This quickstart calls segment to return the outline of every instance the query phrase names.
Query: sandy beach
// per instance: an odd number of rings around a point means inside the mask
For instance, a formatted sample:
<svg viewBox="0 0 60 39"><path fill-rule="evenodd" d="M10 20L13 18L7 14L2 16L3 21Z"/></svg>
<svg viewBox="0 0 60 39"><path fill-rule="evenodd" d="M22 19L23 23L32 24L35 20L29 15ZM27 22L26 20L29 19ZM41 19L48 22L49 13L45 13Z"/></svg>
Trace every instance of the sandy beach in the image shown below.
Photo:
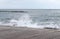
<svg viewBox="0 0 60 39"><path fill-rule="evenodd" d="M60 31L58 30L46 29L38 29L28 28L24 28L20 27L22 28L12 27L0 27L0 39L60 39Z"/></svg>

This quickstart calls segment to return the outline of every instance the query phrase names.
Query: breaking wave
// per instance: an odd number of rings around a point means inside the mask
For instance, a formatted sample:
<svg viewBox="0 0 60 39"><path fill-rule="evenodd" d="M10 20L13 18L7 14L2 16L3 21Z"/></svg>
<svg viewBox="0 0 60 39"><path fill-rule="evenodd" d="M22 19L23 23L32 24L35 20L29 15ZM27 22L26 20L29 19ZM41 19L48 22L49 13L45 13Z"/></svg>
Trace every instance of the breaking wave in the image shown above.
<svg viewBox="0 0 60 39"><path fill-rule="evenodd" d="M39 28L50 27L54 28L58 28L60 27L56 24L52 24L55 22L47 22L43 23L45 22L40 22L40 24L37 22L33 23L31 16L29 14L25 14L21 16L21 17L17 19L12 19L8 21L10 22L6 23L0 22L0 25L5 25L18 27L28 27L35 28ZM48 25L48 23L49 23L49 24Z"/></svg>

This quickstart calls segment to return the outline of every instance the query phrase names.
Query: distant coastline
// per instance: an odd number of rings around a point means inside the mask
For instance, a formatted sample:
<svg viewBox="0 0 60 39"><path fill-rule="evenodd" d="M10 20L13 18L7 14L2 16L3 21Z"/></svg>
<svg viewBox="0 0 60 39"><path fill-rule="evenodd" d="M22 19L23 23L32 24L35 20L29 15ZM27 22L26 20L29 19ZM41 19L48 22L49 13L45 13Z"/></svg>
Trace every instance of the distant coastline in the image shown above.
<svg viewBox="0 0 60 39"><path fill-rule="evenodd" d="M1 12L17 12L26 13L28 11L0 11Z"/></svg>

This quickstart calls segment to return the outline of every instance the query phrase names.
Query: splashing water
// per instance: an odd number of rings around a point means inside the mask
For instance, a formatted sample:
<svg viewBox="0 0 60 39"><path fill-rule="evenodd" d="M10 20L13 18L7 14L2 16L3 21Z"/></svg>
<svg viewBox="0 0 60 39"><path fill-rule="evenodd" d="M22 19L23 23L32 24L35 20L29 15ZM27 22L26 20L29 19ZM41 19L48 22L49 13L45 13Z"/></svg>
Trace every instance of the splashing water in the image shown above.
<svg viewBox="0 0 60 39"><path fill-rule="evenodd" d="M36 23L32 24L33 20L32 22L32 19L31 19L29 14L25 14L23 15L17 20L14 19L10 20L10 23L14 25L12 26L23 27L28 27L35 28L39 28L38 23Z"/></svg>
<svg viewBox="0 0 60 39"><path fill-rule="evenodd" d="M13 19L11 19L10 22L5 24L1 23L0 24L1 25L8 25L18 27L27 27L36 28L40 28L49 27L53 27L54 29L54 27L58 28L58 26L56 25L52 25L54 24L50 22L50 24L48 25L38 25L38 23L37 22L33 23L31 22L33 22L30 15L29 14L25 14L23 15L19 18L17 19L19 20ZM43 23L42 22L42 24L43 24Z"/></svg>

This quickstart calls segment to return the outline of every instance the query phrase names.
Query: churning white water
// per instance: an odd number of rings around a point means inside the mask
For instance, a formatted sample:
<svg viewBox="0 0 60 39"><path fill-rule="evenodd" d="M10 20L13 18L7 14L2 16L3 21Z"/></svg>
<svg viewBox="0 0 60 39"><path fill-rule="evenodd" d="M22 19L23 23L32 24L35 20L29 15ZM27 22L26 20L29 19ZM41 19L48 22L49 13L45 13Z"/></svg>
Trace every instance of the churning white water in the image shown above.
<svg viewBox="0 0 60 39"><path fill-rule="evenodd" d="M28 14L24 14L19 18L17 19L19 20L11 19L9 24L8 22L8 25L11 25L17 27L25 27L38 28L42 28L47 27L58 28L58 25L56 24L54 25L53 23L55 22L47 22L51 24L47 25L49 24L45 25L38 25L38 23L37 22L33 23L31 22L33 22L30 15ZM43 22L42 24L44 24ZM5 25L7 25L6 23ZM40 23L41 23L41 22L40 21Z"/></svg>
<svg viewBox="0 0 60 39"><path fill-rule="evenodd" d="M27 27L36 28L40 28L40 26L38 26L38 23L33 23L32 25L32 20L29 14L25 14L23 15L17 20L14 19L10 20L10 23L14 25L12 26L21 27Z"/></svg>
<svg viewBox="0 0 60 39"><path fill-rule="evenodd" d="M26 27L35 28L39 28L50 27L55 28L59 28L57 24L54 25L53 23L55 22L46 22L51 24L44 25L46 24L41 22L40 23L44 24L42 25L38 25L38 22L32 23L33 22L30 15L28 14L23 14L21 17L16 20L17 19L12 19L8 22L10 23L4 23L4 24L1 22L0 21L0 25L6 25L18 27Z"/></svg>

